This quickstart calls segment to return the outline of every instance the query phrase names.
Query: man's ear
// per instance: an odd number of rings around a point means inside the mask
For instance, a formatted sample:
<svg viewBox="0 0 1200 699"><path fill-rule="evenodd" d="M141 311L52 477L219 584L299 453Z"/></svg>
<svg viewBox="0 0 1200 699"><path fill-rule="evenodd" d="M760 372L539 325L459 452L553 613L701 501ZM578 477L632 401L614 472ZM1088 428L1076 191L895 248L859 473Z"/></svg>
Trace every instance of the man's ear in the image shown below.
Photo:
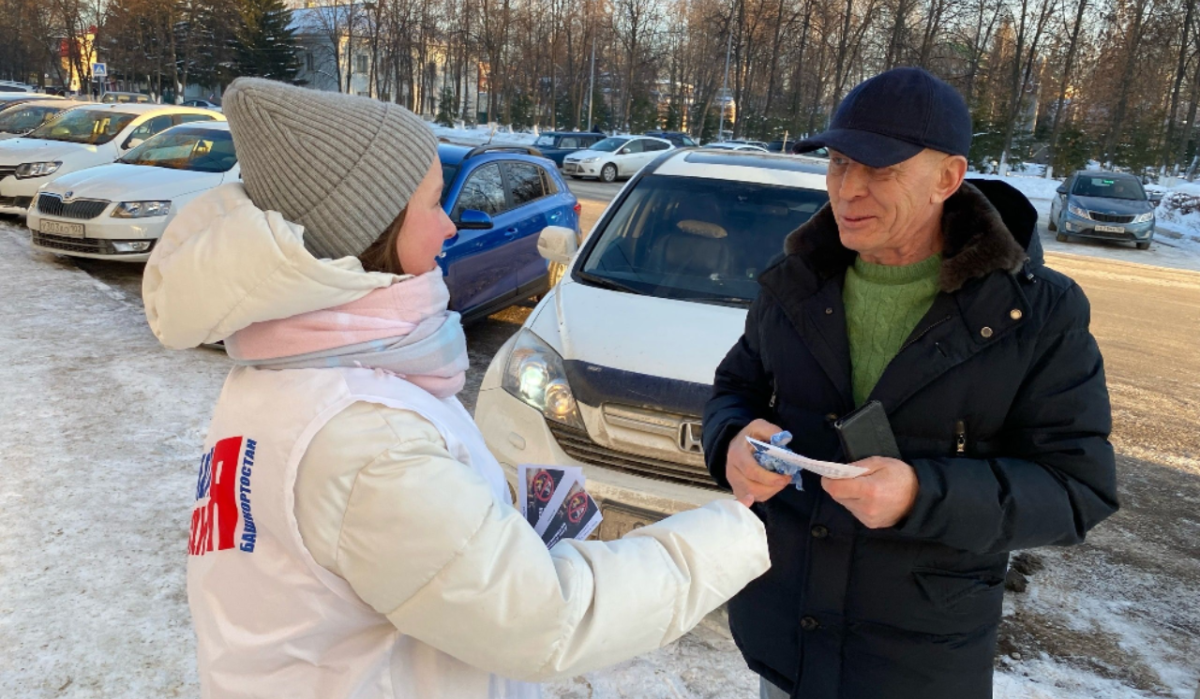
<svg viewBox="0 0 1200 699"><path fill-rule="evenodd" d="M956 155L947 155L941 160L933 193L931 195L931 203L940 204L957 192L964 180L968 165L966 158Z"/></svg>

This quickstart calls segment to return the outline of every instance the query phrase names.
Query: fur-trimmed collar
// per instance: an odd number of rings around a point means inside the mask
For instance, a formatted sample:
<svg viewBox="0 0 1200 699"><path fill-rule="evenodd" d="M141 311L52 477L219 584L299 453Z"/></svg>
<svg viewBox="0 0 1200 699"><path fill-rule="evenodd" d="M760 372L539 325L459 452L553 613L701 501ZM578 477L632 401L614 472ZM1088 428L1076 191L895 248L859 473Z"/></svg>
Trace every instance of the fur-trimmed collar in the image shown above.
<svg viewBox="0 0 1200 699"><path fill-rule="evenodd" d="M941 290L948 293L958 291L968 280L984 277L995 271L1017 272L1028 258L1027 252L1010 231L1000 213L987 197L974 185L964 182L958 191L945 202L942 220L944 246L939 285ZM852 264L857 254L841 245L835 218L828 203L796 230L789 234L785 242L785 254L800 255L814 271L823 277L839 274Z"/></svg>

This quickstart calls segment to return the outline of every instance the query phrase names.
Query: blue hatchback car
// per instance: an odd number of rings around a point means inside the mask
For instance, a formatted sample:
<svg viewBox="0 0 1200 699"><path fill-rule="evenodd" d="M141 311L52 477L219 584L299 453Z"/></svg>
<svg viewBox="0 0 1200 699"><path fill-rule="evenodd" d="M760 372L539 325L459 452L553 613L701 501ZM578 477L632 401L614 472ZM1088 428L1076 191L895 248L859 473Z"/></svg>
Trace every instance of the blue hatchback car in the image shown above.
<svg viewBox="0 0 1200 699"><path fill-rule="evenodd" d="M476 320L528 298L545 292L551 287L548 264L536 249L540 232L549 225L562 226L580 232L580 205L563 180L553 162L541 156L537 149L506 146L469 147L442 143L437 147L444 175L443 208L459 230L456 236L446 241L439 259L451 296L450 308L461 313L465 322Z"/></svg>

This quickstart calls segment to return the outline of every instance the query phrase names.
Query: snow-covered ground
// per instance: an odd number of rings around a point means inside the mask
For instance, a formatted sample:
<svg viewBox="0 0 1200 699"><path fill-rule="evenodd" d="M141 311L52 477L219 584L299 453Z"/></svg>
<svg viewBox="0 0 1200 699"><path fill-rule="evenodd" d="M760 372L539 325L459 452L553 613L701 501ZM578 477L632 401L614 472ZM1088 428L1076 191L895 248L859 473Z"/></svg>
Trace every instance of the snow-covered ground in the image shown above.
<svg viewBox="0 0 1200 699"><path fill-rule="evenodd" d="M163 351L147 328L138 296L102 283L68 263L30 251L25 229L0 219L0 380L6 400L0 406L0 685L2 699L197 697L198 685L184 583L186 529L200 447L211 410L228 366L222 354L205 350ZM1078 618L1079 634L1096 624L1118 635L1121 644L1138 663L1151 662L1162 685L1139 689L1060 658L1006 656L995 680L995 696L1006 699L1115 699L1162 696L1190 699L1196 683L1195 658L1184 657L1148 632L1155 620L1132 625L1125 611L1136 599L1098 583L1081 586L1070 568L1031 576L1030 589L1019 602L1006 601L1006 615L1086 609ZM712 620L668 648L611 668L549 685L546 697L563 699L756 698L757 678L747 670L720 620ZM1126 570L1120 584L1157 585Z"/></svg>

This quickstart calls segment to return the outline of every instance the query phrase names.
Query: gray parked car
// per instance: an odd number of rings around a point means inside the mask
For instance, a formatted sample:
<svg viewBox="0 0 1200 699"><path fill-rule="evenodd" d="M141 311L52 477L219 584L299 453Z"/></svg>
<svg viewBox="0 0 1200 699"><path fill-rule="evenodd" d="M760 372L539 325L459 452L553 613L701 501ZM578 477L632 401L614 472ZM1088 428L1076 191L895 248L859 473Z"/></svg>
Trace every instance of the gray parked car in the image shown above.
<svg viewBox="0 0 1200 699"><path fill-rule="evenodd" d="M1057 189L1057 197L1052 201L1048 228L1057 232L1057 240L1064 243L1072 237L1082 237L1115 241L1134 242L1138 249L1148 249L1153 238L1155 226L1155 206L1136 177L1126 174L1098 171L1077 171Z"/></svg>

